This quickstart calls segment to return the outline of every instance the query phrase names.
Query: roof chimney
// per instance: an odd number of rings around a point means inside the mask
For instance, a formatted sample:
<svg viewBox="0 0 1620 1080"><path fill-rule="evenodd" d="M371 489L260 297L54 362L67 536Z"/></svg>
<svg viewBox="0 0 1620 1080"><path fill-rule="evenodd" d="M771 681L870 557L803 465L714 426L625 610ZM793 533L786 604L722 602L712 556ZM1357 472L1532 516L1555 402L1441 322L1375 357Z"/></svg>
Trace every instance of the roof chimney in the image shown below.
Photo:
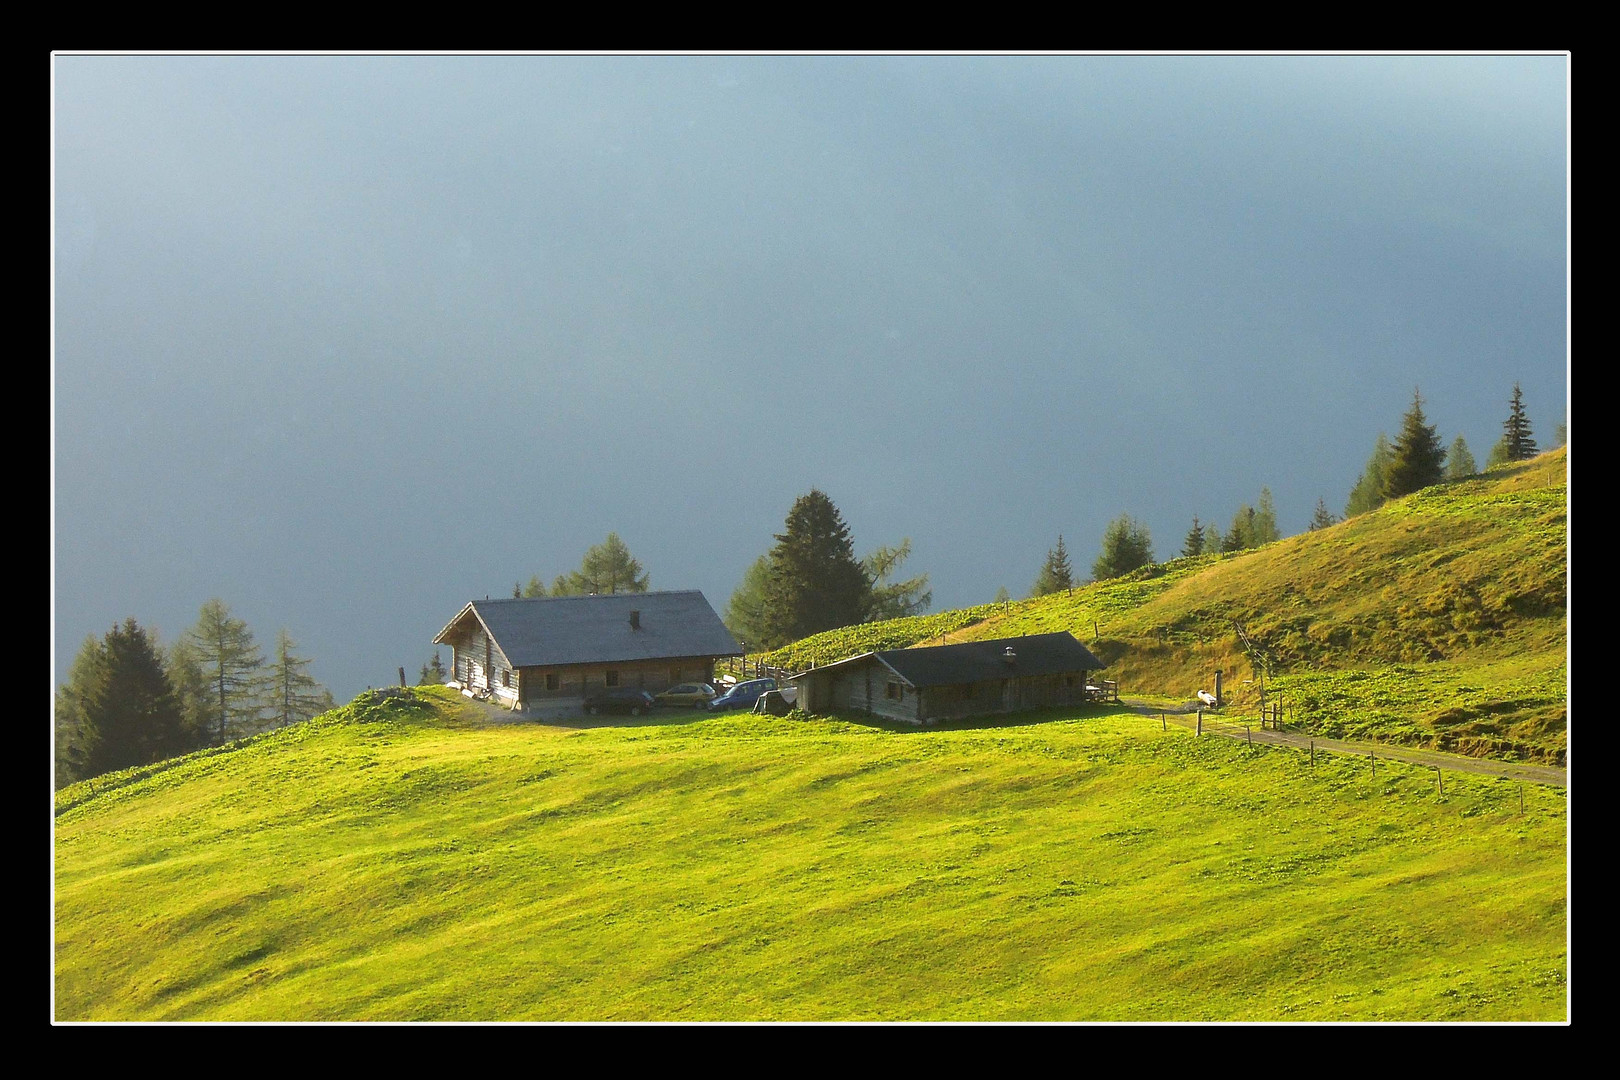
<svg viewBox="0 0 1620 1080"><path fill-rule="evenodd" d="M1012 665L1016 664L1017 656L1012 646L1008 645L1004 651L1003 658L1006 664Z"/></svg>
<svg viewBox="0 0 1620 1080"><path fill-rule="evenodd" d="M629 617L629 623L632 630L640 630L640 614L639 610L631 610Z"/></svg>

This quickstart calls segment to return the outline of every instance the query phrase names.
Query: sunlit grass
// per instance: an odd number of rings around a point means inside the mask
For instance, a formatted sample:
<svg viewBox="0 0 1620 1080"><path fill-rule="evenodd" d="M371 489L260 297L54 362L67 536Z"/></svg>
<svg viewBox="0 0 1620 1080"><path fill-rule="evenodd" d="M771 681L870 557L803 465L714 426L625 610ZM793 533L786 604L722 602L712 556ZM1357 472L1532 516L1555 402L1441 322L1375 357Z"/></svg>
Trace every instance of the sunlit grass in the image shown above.
<svg viewBox="0 0 1620 1080"><path fill-rule="evenodd" d="M905 730L834 720L798 721L746 715L606 727L473 726L454 718L461 699L443 693L430 710L353 707L222 754L196 755L142 777L116 775L60 793L56 856L57 1016L62 1019L1561 1019L1565 1014L1565 807L1560 790L1532 788L1522 817L1513 783L1457 774L1438 796L1431 771L1381 763L1376 781L1355 760L1321 758L1191 734L1118 711L1030 716L1008 724Z"/></svg>

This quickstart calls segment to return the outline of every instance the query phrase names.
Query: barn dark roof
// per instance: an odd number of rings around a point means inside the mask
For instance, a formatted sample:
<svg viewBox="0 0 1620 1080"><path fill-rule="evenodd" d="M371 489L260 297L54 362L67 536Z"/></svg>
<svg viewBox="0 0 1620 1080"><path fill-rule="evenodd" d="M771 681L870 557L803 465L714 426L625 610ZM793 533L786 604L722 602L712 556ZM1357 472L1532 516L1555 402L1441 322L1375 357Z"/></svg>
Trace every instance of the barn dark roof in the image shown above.
<svg viewBox="0 0 1620 1080"><path fill-rule="evenodd" d="M843 664L871 657L882 662L914 687L972 683L1013 677L1074 673L1099 670L1107 666L1069 632L1053 633L937 646L878 651L838 662ZM1004 658L1008 647L1014 649L1015 659L1010 665Z"/></svg>
<svg viewBox="0 0 1620 1080"><path fill-rule="evenodd" d="M740 656L742 651L701 592L693 590L550 598L488 600L471 602L433 640L443 643L452 629L466 618L477 617L514 668L691 657ZM630 626L631 611L639 612L639 630Z"/></svg>

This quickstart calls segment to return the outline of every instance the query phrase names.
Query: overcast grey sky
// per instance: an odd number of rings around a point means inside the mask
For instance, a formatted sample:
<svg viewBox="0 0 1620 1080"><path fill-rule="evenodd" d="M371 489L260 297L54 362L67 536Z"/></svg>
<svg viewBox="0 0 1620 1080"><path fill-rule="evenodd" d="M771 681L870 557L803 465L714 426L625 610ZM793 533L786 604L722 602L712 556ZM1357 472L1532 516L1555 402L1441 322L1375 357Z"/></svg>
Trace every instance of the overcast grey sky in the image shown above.
<svg viewBox="0 0 1620 1080"><path fill-rule="evenodd" d="M1549 441L1566 405L1567 57L154 57L64 56L54 59L56 676L85 637L131 615L171 639L218 595L269 644L285 625L341 700L431 656L430 638L466 601L575 568L585 548L617 530L660 588L701 588L718 611L800 493L820 486L845 513L860 553L908 535L941 610L1025 593L1058 533L1087 568L1109 519L1127 512L1149 524L1160 558L1175 554L1194 514L1222 525L1269 485L1285 532L1303 531L1318 496L1339 512L1380 430L1394 434L1416 385L1447 443L1460 432L1483 463L1518 379L1539 441Z"/></svg>

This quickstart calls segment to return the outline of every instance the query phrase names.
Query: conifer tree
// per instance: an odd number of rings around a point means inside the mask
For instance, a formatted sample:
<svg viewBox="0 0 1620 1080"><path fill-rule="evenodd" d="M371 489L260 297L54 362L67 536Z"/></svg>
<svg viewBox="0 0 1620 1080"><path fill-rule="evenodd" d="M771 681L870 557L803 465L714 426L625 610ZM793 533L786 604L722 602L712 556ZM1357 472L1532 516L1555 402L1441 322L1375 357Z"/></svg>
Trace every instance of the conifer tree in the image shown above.
<svg viewBox="0 0 1620 1080"><path fill-rule="evenodd" d="M81 728L79 734L83 776L91 776L136 765L152 763L188 750L179 703L165 671L161 652L152 636L130 618L104 636L94 684L82 696Z"/></svg>
<svg viewBox="0 0 1620 1080"><path fill-rule="evenodd" d="M1188 557L1200 555L1204 553L1206 545L1205 531L1196 514L1191 527L1184 540L1182 555Z"/></svg>
<svg viewBox="0 0 1620 1080"><path fill-rule="evenodd" d="M1317 531L1332 526L1338 522L1339 518L1328 510L1323 499L1319 498L1309 526L1309 531Z"/></svg>
<svg viewBox="0 0 1620 1080"><path fill-rule="evenodd" d="M84 778L87 750L85 743L84 718L89 696L101 679L105 656L102 640L92 634L87 636L69 670L67 682L57 689L54 702L56 787L60 787Z"/></svg>
<svg viewBox="0 0 1620 1080"><path fill-rule="evenodd" d="M1503 425L1506 454L1509 461L1525 460L1536 456L1539 452L1532 436L1530 424L1523 406L1520 384L1515 381L1510 407L1510 415Z"/></svg>
<svg viewBox="0 0 1620 1080"><path fill-rule="evenodd" d="M774 535L777 543L770 554L770 572L765 588L764 647L773 647L826 630L858 623L866 619L872 582L854 554L849 531L834 503L822 492L814 489L796 500L786 519L784 533Z"/></svg>
<svg viewBox="0 0 1620 1080"><path fill-rule="evenodd" d="M522 595L527 598L544 598L547 594L546 585L537 575L532 575L524 589Z"/></svg>
<svg viewBox="0 0 1620 1080"><path fill-rule="evenodd" d="M1121 576L1153 562L1151 537L1145 526L1126 515L1122 515L1108 525L1102 540L1101 551L1092 568L1093 576L1098 581Z"/></svg>
<svg viewBox="0 0 1620 1080"><path fill-rule="evenodd" d="M902 580L893 580L900 567L911 554L911 540L906 536L897 547L880 546L862 560L862 567L871 582L871 594L869 598L867 616L868 622L911 616L925 612L931 604L932 596L927 573Z"/></svg>
<svg viewBox="0 0 1620 1080"><path fill-rule="evenodd" d="M766 612L766 592L771 573L770 558L767 554L760 556L751 564L731 596L722 621L740 642L749 642L759 646L768 639Z"/></svg>
<svg viewBox="0 0 1620 1080"><path fill-rule="evenodd" d="M202 606L197 624L185 635L186 657L209 688L205 727L209 741L214 745L257 732L263 715L264 663L262 654L245 622L232 617L224 603L215 597Z"/></svg>
<svg viewBox="0 0 1620 1080"><path fill-rule="evenodd" d="M1445 470L1447 480L1456 480L1473 475L1479 470L1463 436L1459 434L1448 449Z"/></svg>
<svg viewBox="0 0 1620 1080"><path fill-rule="evenodd" d="M1073 572L1062 535L1059 534L1055 548L1049 550L1047 557L1035 580L1030 593L1032 597L1045 595L1070 589L1074 584Z"/></svg>
<svg viewBox="0 0 1620 1080"><path fill-rule="evenodd" d="M1235 552L1255 547L1255 522L1258 514L1253 506L1244 503L1235 514L1231 525L1222 540L1221 547L1222 552Z"/></svg>
<svg viewBox="0 0 1620 1080"><path fill-rule="evenodd" d="M1250 520L1251 532L1251 542L1253 546L1260 546L1281 539L1277 523L1273 499L1268 487L1262 487L1258 506Z"/></svg>
<svg viewBox="0 0 1620 1080"><path fill-rule="evenodd" d="M998 604L1003 604L1010 601L1010 594L1004 585L999 587L994 597L992 602Z"/></svg>
<svg viewBox="0 0 1620 1080"><path fill-rule="evenodd" d="M306 671L312 661L295 655L296 643L284 628L279 632L274 657L270 665L268 708L271 727L281 727L311 718L330 706L331 695Z"/></svg>
<svg viewBox="0 0 1620 1080"><path fill-rule="evenodd" d="M1440 482L1443 478L1444 450L1437 435L1435 426L1426 424L1419 393L1415 391L1412 405L1403 418L1402 428L1393 445L1390 463L1385 475L1384 495L1386 499L1398 498Z"/></svg>
<svg viewBox="0 0 1620 1080"><path fill-rule="evenodd" d="M552 589L553 596L624 593L639 593L648 591L650 579L639 562L632 557L628 548L616 533L610 532L602 544L592 546L585 552L580 570L557 578Z"/></svg>
<svg viewBox="0 0 1620 1080"><path fill-rule="evenodd" d="M1350 493L1345 510L1345 518L1351 517L1374 510L1384 502L1385 476L1392 458L1392 451L1386 435L1381 432L1361 477Z"/></svg>

